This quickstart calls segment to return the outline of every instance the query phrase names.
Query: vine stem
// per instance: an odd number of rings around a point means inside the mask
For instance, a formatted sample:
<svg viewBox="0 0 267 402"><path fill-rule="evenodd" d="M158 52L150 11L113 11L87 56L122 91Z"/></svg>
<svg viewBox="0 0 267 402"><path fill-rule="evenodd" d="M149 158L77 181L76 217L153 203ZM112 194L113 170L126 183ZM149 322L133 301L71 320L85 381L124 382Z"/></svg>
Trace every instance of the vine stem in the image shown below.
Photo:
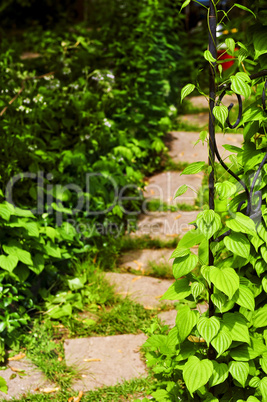
<svg viewBox="0 0 267 402"><path fill-rule="evenodd" d="M209 77L209 166L211 167L211 171L209 175L209 208L214 210L214 172L215 150L215 118L213 114L213 110L215 105L216 91L216 84L215 80L216 68L216 61L211 63L210 62ZM215 6L213 0L209 0L209 12L208 16L209 32L209 50L211 54L215 60L217 59L216 36L216 11ZM213 288L212 284L209 288L209 317L213 316L215 311L215 307L211 299L211 295L213 294ZM212 237L209 241L209 266L212 266L214 263L214 258L213 254L211 250L211 242L214 241ZM208 350L208 358L212 360L214 359L214 350L211 345Z"/></svg>

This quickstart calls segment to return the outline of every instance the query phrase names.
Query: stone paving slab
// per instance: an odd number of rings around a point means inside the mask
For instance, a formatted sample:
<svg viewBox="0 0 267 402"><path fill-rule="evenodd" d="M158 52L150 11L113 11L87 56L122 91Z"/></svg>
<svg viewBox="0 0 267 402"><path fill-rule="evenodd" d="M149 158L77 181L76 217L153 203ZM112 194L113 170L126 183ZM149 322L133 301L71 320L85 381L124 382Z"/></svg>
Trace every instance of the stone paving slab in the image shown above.
<svg viewBox="0 0 267 402"><path fill-rule="evenodd" d="M147 339L144 334L132 335L119 335L103 337L95 337L72 339L66 340L64 345L66 364L73 365L78 368L82 378L74 382L72 388L76 391L87 391L104 386L112 386L127 380L147 375L145 363L140 359L139 349Z"/></svg>
<svg viewBox="0 0 267 402"><path fill-rule="evenodd" d="M133 274L123 273L118 273L110 272L105 274L105 278L115 287L115 292L120 295L124 297L128 297L132 300L142 305L147 309L158 308L163 304L174 304L170 301L160 301L161 296L165 293L175 280L160 279L146 276L137 276Z"/></svg>
<svg viewBox="0 0 267 402"><path fill-rule="evenodd" d="M189 114L181 116L178 118L183 122L192 125L198 126L200 128L208 127L209 115L208 113L199 113L197 114Z"/></svg>
<svg viewBox="0 0 267 402"><path fill-rule="evenodd" d="M176 162L188 162L190 163L198 161L203 161L208 162L208 152L206 143L203 147L201 140L197 145L194 146L195 142L199 139L199 133L191 132L184 132L171 132L167 141L167 145L169 149L169 154L172 159ZM226 159L231 153L223 148L222 145L229 144L234 145L240 147L243 141L243 134L223 134L219 133L215 135L219 152L223 160L230 161Z"/></svg>
<svg viewBox="0 0 267 402"><path fill-rule="evenodd" d="M174 250L174 249L165 248L161 249L153 249L133 250L129 251L121 256L119 259L119 267L127 269L135 270L137 274L140 273L150 272L151 270L150 266L150 262L157 264L157 265L164 264L168 265L172 268L173 258L171 261L170 258ZM197 255L198 251L198 247L195 247L190 250Z"/></svg>
<svg viewBox="0 0 267 402"><path fill-rule="evenodd" d="M0 376L4 378L7 382L8 388L8 394L0 393L0 400L8 400L14 397L19 398L24 394L28 392L35 393L35 390L48 387L53 389L54 385L49 382L48 381L45 376L44 373L37 369L38 368L25 358L22 360L9 362L9 367L5 370L0 370ZM24 371L26 375L20 376L16 369L20 371ZM12 379L11 375L16 375L16 377ZM12 366L13 370L10 368Z"/></svg>
<svg viewBox="0 0 267 402"><path fill-rule="evenodd" d="M171 328L173 328L175 326L175 322L177 314L177 310L171 310L167 311L164 311L158 314L158 318L166 325L167 325Z"/></svg>
<svg viewBox="0 0 267 402"><path fill-rule="evenodd" d="M178 211L176 212L151 212L145 215L143 214L139 216L136 232L131 233L131 236L135 236L150 235L151 238L159 238L163 239L180 236L181 237L194 226L189 224L189 223L195 220L199 212L200 211Z"/></svg>
<svg viewBox="0 0 267 402"><path fill-rule="evenodd" d="M172 253L175 249L162 248L164 249L155 249L133 250L128 252L121 256L119 260L119 266L123 268L135 270L141 272L139 273L147 272L151 270L149 262L153 262L159 264L166 264L172 267L172 260L169 260Z"/></svg>
<svg viewBox="0 0 267 402"><path fill-rule="evenodd" d="M159 199L161 202L165 202L171 205L175 205L178 203L186 203L192 205L194 205L197 193L201 186L203 178L203 174L189 175L180 175L181 172L164 172L154 175L148 179L148 184L145 188L144 195L147 200L155 199ZM180 186L185 184L190 186L186 193L174 199L176 192Z"/></svg>

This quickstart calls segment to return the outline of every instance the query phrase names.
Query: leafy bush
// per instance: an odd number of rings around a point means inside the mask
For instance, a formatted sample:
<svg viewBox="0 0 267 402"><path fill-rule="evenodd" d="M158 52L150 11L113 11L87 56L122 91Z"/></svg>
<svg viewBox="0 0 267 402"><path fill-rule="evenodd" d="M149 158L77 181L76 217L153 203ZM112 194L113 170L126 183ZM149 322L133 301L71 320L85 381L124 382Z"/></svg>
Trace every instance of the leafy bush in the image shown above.
<svg viewBox="0 0 267 402"><path fill-rule="evenodd" d="M109 250L109 235L116 237L126 230L130 213L137 214L140 208L143 173L149 173L157 166L164 151L163 136L170 126L177 109L173 105L179 92L178 59L181 52L178 42L181 18L170 0L159 3L147 0L140 4L115 0L107 4L114 14L109 20L102 14L107 2L102 3L101 19L89 28L86 24L78 24L51 26L45 17L28 28L20 24L21 16L33 2L2 2L2 20L8 21L10 14L19 16L8 25L25 28L23 32L12 31L1 39L0 70L1 95L0 106L0 143L2 151L0 164L1 178L0 230L1 244L0 353L4 359L4 342L11 348L19 341L19 329L29 321L30 312L46 309L51 318L60 319L71 316L73 310L82 309L88 295L84 288L89 279L89 272L76 276L72 266L77 254L90 251L96 254L98 246ZM12 7L18 3L21 7L11 14ZM122 201L117 193L124 188ZM61 13L61 5L58 5L58 17ZM48 11L50 3L44 1Z"/></svg>

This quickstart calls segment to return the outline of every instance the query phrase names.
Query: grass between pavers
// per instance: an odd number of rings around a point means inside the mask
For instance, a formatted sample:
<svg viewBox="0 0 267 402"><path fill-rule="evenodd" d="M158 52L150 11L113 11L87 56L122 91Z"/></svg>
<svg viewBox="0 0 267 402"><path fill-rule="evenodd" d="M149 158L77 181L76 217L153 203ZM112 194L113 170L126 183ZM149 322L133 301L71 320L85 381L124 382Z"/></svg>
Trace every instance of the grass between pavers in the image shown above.
<svg viewBox="0 0 267 402"><path fill-rule="evenodd" d="M148 263L149 269L148 273L145 273L145 275L154 276L152 277L167 279L173 279L173 275L172 268L168 262L161 262L157 263L156 261L149 261Z"/></svg>
<svg viewBox="0 0 267 402"><path fill-rule="evenodd" d="M164 261L160 262L152 261L148 261L148 267L146 270L142 271L133 268L127 267L117 267L116 272L121 273L126 272L135 275L140 276L140 275L144 276L148 276L161 279L174 279L173 276L172 269L169 263Z"/></svg>
<svg viewBox="0 0 267 402"><path fill-rule="evenodd" d="M142 379L135 379L128 381L122 383L115 386L103 387L97 390L85 392L81 398L81 402L119 402L134 401L138 398L142 398L149 394L149 391L155 380L154 381L150 375L146 378ZM61 402L67 402L69 398L78 396L78 392L72 391L71 388L63 390L51 394L37 393L34 394L28 393L20 399L10 399L10 401L15 402L48 402L52 401Z"/></svg>
<svg viewBox="0 0 267 402"><path fill-rule="evenodd" d="M184 211L190 211L197 210L200 208L196 205L194 205L183 203L178 203L175 205L171 205L158 199L153 199L149 201L148 200L146 207L148 211L153 212L166 212L171 211L169 212Z"/></svg>
<svg viewBox="0 0 267 402"><path fill-rule="evenodd" d="M148 235L144 235L136 237L132 236L126 236L121 239L120 248L120 252L130 251L133 250L154 249L171 248L169 249L176 248L179 242L179 236L173 237L173 238L169 240L165 240L160 238L152 238Z"/></svg>
<svg viewBox="0 0 267 402"><path fill-rule="evenodd" d="M162 169L159 171L176 171L180 172L184 170L185 168L189 166L190 163L186 162L183 162L173 161L168 155L163 159L162 164Z"/></svg>

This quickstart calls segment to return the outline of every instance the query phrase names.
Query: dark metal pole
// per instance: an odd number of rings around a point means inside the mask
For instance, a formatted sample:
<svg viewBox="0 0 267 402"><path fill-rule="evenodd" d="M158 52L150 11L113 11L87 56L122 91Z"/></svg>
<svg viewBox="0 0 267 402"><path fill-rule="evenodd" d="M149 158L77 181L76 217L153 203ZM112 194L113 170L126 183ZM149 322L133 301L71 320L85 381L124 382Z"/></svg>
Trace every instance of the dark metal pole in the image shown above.
<svg viewBox="0 0 267 402"><path fill-rule="evenodd" d="M210 64L209 77L209 164L212 168L209 177L209 208L214 210L214 170L215 150L214 146L215 136L215 118L213 114L213 109L215 105L216 87L215 79L216 67L216 62ZM214 59L217 59L216 38L216 17L215 8L212 0L210 0L209 17L209 49ZM209 247L209 265L213 265L214 260L212 252Z"/></svg>
<svg viewBox="0 0 267 402"><path fill-rule="evenodd" d="M213 114L213 109L215 105L216 87L215 77L216 71L216 62L214 62L210 64L209 77L209 165L212 169L209 175L209 208L214 210L214 172L215 150L214 144L215 142L215 118ZM209 25L209 49L214 59L217 59L216 36L216 13L214 4L212 0L210 0L209 5L209 17L208 21ZM211 299L211 295L213 294L213 286L210 286L209 291L209 316L212 317L215 311L215 307ZM209 264L210 266L214 265L214 257L211 250L211 246L212 237L209 241ZM209 347L208 354L209 359L214 359L214 349L211 347Z"/></svg>

